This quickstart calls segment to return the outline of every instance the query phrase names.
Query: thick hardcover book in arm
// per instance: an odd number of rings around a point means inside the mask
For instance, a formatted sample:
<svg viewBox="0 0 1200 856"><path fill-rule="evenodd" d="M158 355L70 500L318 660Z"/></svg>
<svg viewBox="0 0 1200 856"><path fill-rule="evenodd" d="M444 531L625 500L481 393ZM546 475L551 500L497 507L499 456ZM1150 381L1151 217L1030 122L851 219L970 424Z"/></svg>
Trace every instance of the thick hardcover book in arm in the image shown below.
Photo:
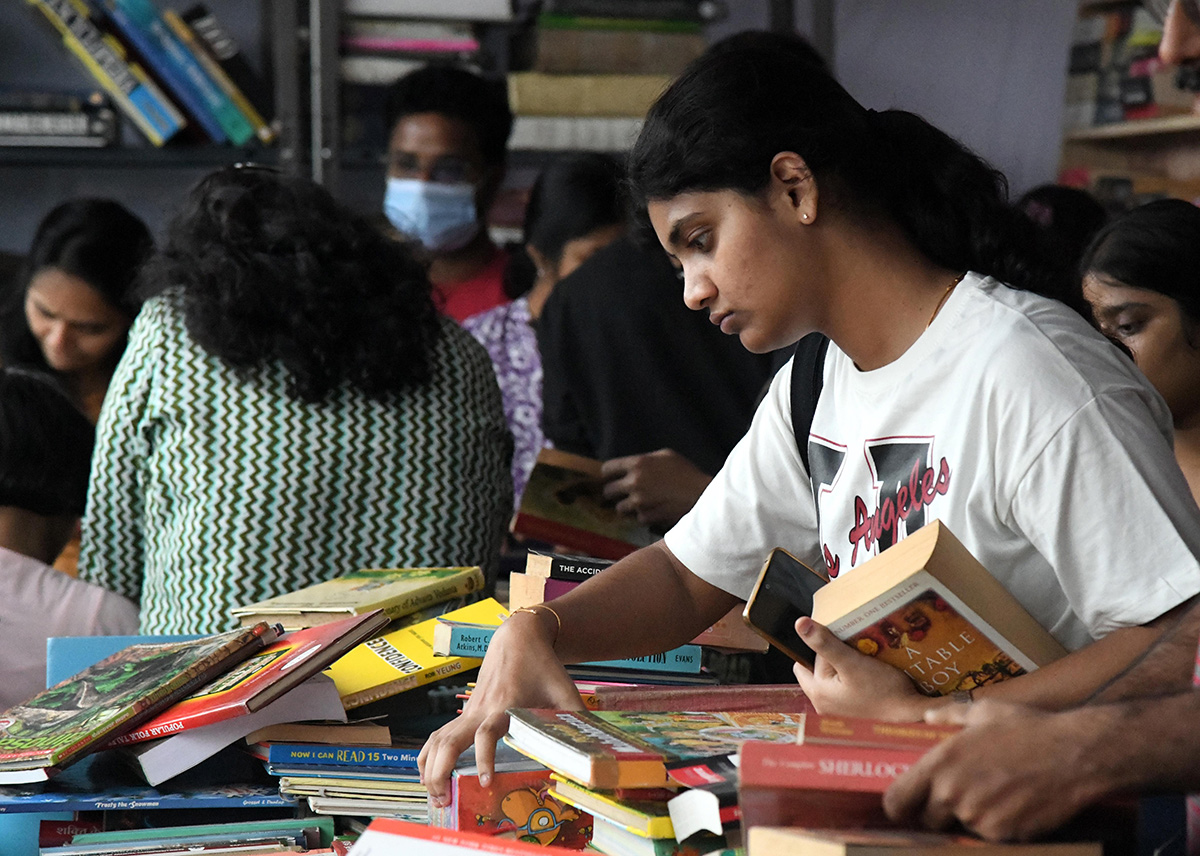
<svg viewBox="0 0 1200 856"><path fill-rule="evenodd" d="M447 568L362 569L291 592L251 604L236 607L229 612L244 624L262 620L278 621L287 630L294 630L381 608L390 620L394 620L442 602L479 591L485 585L482 570L477 567Z"/></svg>
<svg viewBox="0 0 1200 856"><path fill-rule="evenodd" d="M186 642L132 645L0 715L0 783L44 781L56 770L107 744L116 736L143 723L196 688L233 667L276 638L276 628L264 623L252 627Z"/></svg>
<svg viewBox="0 0 1200 856"><path fill-rule="evenodd" d="M1066 651L939 521L934 521L850 572L831 581L814 594L813 618L859 651L905 671L923 693L933 696L972 689L1027 673L1064 655Z"/></svg>

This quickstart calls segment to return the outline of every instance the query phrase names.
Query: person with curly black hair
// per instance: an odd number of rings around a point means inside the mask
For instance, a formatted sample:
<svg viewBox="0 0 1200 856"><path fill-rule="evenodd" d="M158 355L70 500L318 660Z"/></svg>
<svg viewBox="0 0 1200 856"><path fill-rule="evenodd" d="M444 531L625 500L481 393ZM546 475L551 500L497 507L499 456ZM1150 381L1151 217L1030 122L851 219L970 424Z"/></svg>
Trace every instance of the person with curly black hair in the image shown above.
<svg viewBox="0 0 1200 856"><path fill-rule="evenodd" d="M385 118L389 132L384 213L398 231L421 244L428 256L430 277L444 313L459 321L506 302L505 277L509 256L489 238L485 219L505 175L507 143L513 121L503 80L489 80L458 66L435 64L411 72L394 83L388 93Z"/></svg>
<svg viewBox="0 0 1200 856"><path fill-rule="evenodd" d="M108 199L80 198L57 205L40 222L7 312L6 330L2 343L4 363L55 373L79 408L95 423L112 374L125 346L127 334L141 302L134 291L137 270L154 246L147 225L119 203Z"/></svg>
<svg viewBox="0 0 1200 856"><path fill-rule="evenodd" d="M405 248L339 206L325 190L309 181L254 167L222 169L199 182L142 276L150 297L139 316L101 416L81 562L81 576L141 602L143 633L210 633L234 626L229 608L293 590L362 567L483 565L491 578L511 501L511 442L488 355L467 333L438 315L424 269Z"/></svg>

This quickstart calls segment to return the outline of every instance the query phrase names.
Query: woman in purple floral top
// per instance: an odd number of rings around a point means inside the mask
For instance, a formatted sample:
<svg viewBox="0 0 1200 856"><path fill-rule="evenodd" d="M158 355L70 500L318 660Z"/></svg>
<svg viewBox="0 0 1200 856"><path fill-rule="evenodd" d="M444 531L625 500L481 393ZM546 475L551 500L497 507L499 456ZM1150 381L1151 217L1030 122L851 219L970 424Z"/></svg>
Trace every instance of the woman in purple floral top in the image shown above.
<svg viewBox="0 0 1200 856"><path fill-rule="evenodd" d="M593 253L614 240L626 231L620 167L613 158L595 152L563 157L545 168L532 188L524 223L525 249L534 269L532 285L521 298L467 318L462 325L489 351L502 394L505 416L515 439L512 469L515 504L519 502L535 459L545 442L541 427L542 405L542 363L533 327L552 288Z"/></svg>

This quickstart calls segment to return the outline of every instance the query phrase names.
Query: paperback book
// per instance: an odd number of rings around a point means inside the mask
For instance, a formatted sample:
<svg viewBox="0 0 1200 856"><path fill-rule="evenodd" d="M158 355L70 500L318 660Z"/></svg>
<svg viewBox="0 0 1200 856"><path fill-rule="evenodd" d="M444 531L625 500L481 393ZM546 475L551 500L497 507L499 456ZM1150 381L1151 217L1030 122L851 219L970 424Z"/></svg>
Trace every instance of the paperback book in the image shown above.
<svg viewBox="0 0 1200 856"><path fill-rule="evenodd" d="M1103 848L1100 842L990 843L967 835L903 830L851 830L801 829L757 826L750 829L747 836L749 856L922 856L930 852L950 856L1101 856Z"/></svg>
<svg viewBox="0 0 1200 856"><path fill-rule="evenodd" d="M438 619L431 620L404 627L360 644L334 663L326 672L336 683L344 705L349 710L477 668L482 662L481 658L459 657L436 657L433 652L433 635ZM492 598L487 598L448 614L446 618L474 622L484 622L504 609Z"/></svg>
<svg viewBox="0 0 1200 856"><path fill-rule="evenodd" d="M525 571L526 575L571 582L582 582L599 573L613 564L613 560L601 559L587 556L529 551L526 560Z"/></svg>
<svg viewBox="0 0 1200 856"><path fill-rule="evenodd" d="M514 533L606 559L618 559L657 540L659 536L633 518L617 512L614 503L603 496L604 482L600 474L600 462L554 449L543 449L538 456L511 527Z"/></svg>
<svg viewBox="0 0 1200 856"><path fill-rule="evenodd" d="M418 747L361 745L330 745L299 743L272 743L250 747L254 755L272 765L296 768L315 767L325 768L338 767L353 770L383 770L413 772L417 770Z"/></svg>
<svg viewBox="0 0 1200 856"><path fill-rule="evenodd" d="M941 522L935 520L847 574L833 579L813 594L813 618L861 652L907 672L922 693L933 696L971 690L1029 672L1066 654L1065 649L991 576Z"/></svg>
<svg viewBox="0 0 1200 856"><path fill-rule="evenodd" d="M795 743L803 716L789 713L717 712L690 712L686 713L512 709L506 743L546 765L555 772L591 789L612 789L624 787L662 787L668 784L667 763L734 751L745 741L760 740L776 743Z"/></svg>
<svg viewBox="0 0 1200 856"><path fill-rule="evenodd" d="M277 628L261 622L255 626L186 642L131 645L0 715L0 783L43 782L63 767L110 742L114 737L143 723L191 691L234 667L277 638Z"/></svg>
<svg viewBox="0 0 1200 856"><path fill-rule="evenodd" d="M278 622L287 630L294 630L380 609L393 620L441 602L479 591L485 585L482 570L477 567L446 568L363 569L256 603L235 607L230 613L244 625L263 620Z"/></svg>

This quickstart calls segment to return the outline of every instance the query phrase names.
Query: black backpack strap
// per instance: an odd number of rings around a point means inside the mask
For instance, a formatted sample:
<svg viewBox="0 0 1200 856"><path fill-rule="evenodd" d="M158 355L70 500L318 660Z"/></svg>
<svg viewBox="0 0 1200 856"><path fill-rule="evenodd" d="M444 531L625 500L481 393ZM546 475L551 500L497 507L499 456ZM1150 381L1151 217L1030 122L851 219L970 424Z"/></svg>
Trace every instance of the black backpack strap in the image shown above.
<svg viewBox="0 0 1200 856"><path fill-rule="evenodd" d="M822 390L825 358L830 340L821 333L811 333L800 340L796 346L793 359L791 391L791 409L793 430L805 471L811 475L809 463L808 440L818 401Z"/></svg>

